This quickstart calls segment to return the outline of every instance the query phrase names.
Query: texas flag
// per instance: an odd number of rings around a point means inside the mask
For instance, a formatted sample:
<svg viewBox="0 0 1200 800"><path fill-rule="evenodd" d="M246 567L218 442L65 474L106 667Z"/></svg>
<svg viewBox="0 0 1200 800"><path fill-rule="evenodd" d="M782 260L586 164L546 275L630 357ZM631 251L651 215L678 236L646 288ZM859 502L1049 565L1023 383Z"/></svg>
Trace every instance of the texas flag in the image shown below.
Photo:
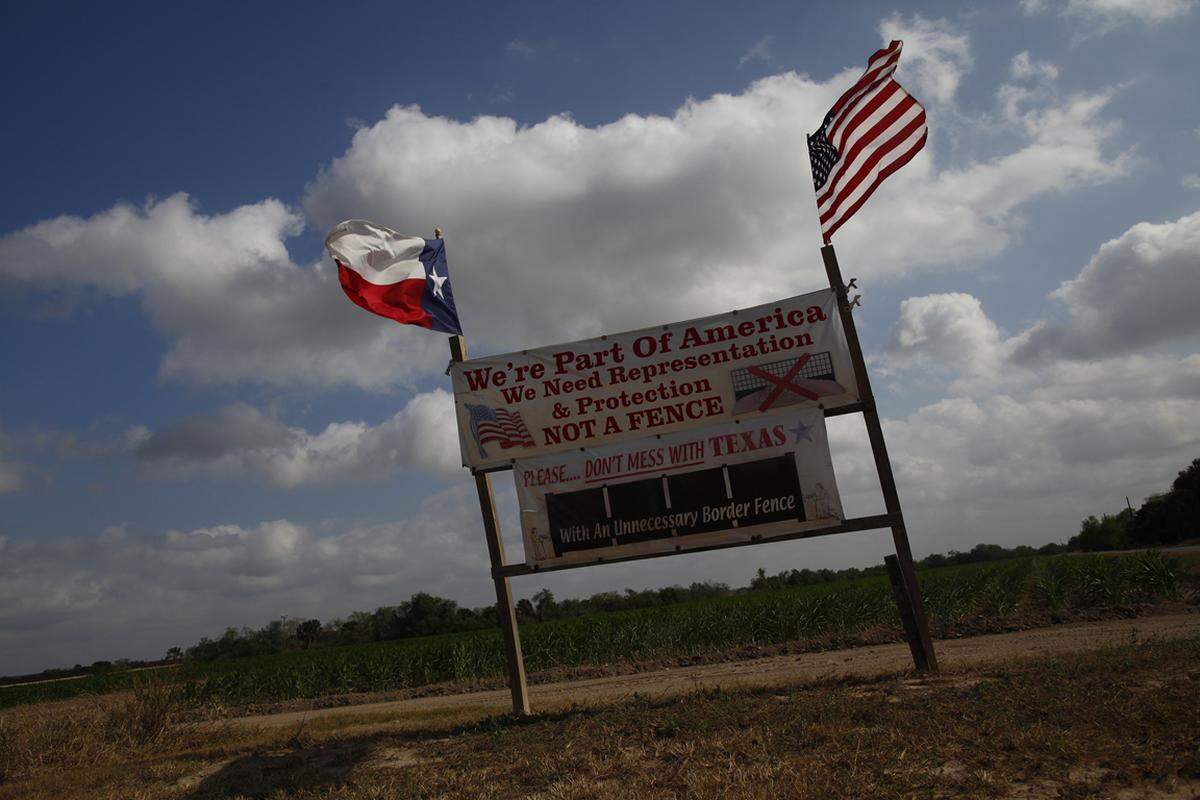
<svg viewBox="0 0 1200 800"><path fill-rule="evenodd" d="M365 220L349 220L337 224L326 237L324 244L337 265L342 288L352 301L366 310L403 324L410 324L449 334L461 334L461 328L450 285L443 241L439 239L430 240L406 235Z"/></svg>

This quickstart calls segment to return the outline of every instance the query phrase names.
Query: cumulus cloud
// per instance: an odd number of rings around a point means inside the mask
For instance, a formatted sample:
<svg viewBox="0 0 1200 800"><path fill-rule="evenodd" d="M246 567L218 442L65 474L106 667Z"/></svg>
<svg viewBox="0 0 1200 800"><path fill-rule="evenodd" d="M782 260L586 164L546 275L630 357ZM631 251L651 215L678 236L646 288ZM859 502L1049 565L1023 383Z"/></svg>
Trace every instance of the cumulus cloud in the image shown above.
<svg viewBox="0 0 1200 800"><path fill-rule="evenodd" d="M1187 14L1195 5L1193 0L1021 0L1021 6L1026 13L1034 14L1052 10L1063 17L1079 21L1084 27L1082 37L1105 34L1127 23L1139 23L1146 26L1155 26Z"/></svg>
<svg viewBox="0 0 1200 800"><path fill-rule="evenodd" d="M952 101L962 78L973 64L969 35L948 20L929 20L918 14L907 17L897 13L880 23L880 32L884 42L898 39L904 42L901 69L902 82L921 100L945 104Z"/></svg>
<svg viewBox="0 0 1200 800"><path fill-rule="evenodd" d="M302 267L291 261L285 242L304 228L299 213L273 198L216 215L202 215L184 193L136 207L122 204L88 218L61 216L0 237L0 278L33 291L44 291L47 286L91 289L110 296L138 294L155 325L171 342L160 366L161 377L205 384L247 381L281 385L355 385L379 389L407 379L441 360L444 344L435 337L410 337L398 348L396 327L353 308L341 295L333 271L324 262Z"/></svg>
<svg viewBox="0 0 1200 800"><path fill-rule="evenodd" d="M904 299L901 304L899 317L885 350L888 367L916 367L944 374L973 377L993 375L1000 366L1004 356L1005 347L999 328L985 314L979 299L964 293L942 293Z"/></svg>
<svg viewBox="0 0 1200 800"><path fill-rule="evenodd" d="M203 475L219 477L250 477L288 488L345 480L383 480L400 468L412 467L449 476L461 471L453 397L440 389L415 395L398 413L376 426L350 421L332 423L315 433L287 425L274 416L246 403L236 403L211 413L195 415L153 431L142 429L131 434L133 454L157 473L180 477Z"/></svg>
<svg viewBox="0 0 1200 800"><path fill-rule="evenodd" d="M463 122L429 115L414 106L394 106L381 120L357 130L348 149L314 177L301 204L318 231L349 217L373 218L410 232L445 228L456 298L475 351L502 351L742 307L818 287L825 281L817 258L796 260L818 240L815 209L802 202L811 176L799 133L810 130L863 67L854 63L826 81L788 72L755 81L743 92L687 101L670 116L634 115L591 127L562 114L526 127L498 115ZM295 261L286 244L303 226L298 211L272 199L209 215L181 194L139 207L121 205L88 218L59 216L0 238L0 279L40 292L47 284L137 296L169 344L159 369L162 378L203 384L352 385L379 390L432 374L445 358L441 338L405 331L355 309L341 297L329 264ZM886 184L837 238L861 277L885 279L920 270L961 268L1002 251L1023 229L1025 204L1038 197L1114 180L1128 168L1124 155L1108 152L1115 128L1103 115L1110 95L1025 96L994 130L1009 130L1017 146L991 158L939 166L937 140ZM907 49L898 75L931 107L932 121L963 118L952 104L958 84L972 62L969 37L951 22L895 15L880 24L882 38L904 37ZM886 259L871 243L890 241Z"/></svg>
<svg viewBox="0 0 1200 800"><path fill-rule="evenodd" d="M358 132L346 153L334 160L308 188L303 207L320 227L351 215L398 221L412 229L444 225L459 306L468 325L495 350L522 347L745 306L821 285L824 277L817 258L796 260L818 238L814 210L798 202L809 179L807 157L796 145L798 131L810 130L861 69L859 64L824 82L790 73L763 78L740 93L689 101L669 117L631 115L591 128L562 115L524 128L511 119L487 116L464 122L428 115L415 106L395 107L376 125ZM860 276L886 278L917 270L958 268L999 252L1023 229L1022 207L1033 198L1114 180L1127 169L1127 158L1106 152L1116 128L1104 118L1107 92L1027 103L1007 122L1020 146L991 159L937 168L936 143L891 179L838 237L839 248L855 256ZM895 17L882 26L886 35L904 35L910 43L900 70L903 82L910 67L931 97L951 99L958 76L970 64L967 38L945 23ZM889 257L869 256L878 240L889 241Z"/></svg>
<svg viewBox="0 0 1200 800"><path fill-rule="evenodd" d="M1082 512L1115 509L1112 498L1138 498L1166 486L1174 472L1194 458L1200 446L1200 353L1170 352L1169 346L1200 331L1193 310L1200 298L1195 286L1200 214L1161 224L1140 223L1101 247L1079 274L1051 294L1069 310L1066 324L1040 323L1007 338L985 312L978 299L968 294L936 294L905 299L889 342L879 357L895 392L939 390L933 378L945 381L950 395L886 423L889 446L905 501L937 536L951 536L959 524L975 530L1004 530L1005 516L1022 531L1050 525L1068 534ZM866 440L860 436L841 439L843 450L858 461L867 459Z"/></svg>
<svg viewBox="0 0 1200 800"><path fill-rule="evenodd" d="M1065 282L1049 295L1064 306L1068 319L1062 323L1041 322L1023 335L1014 356L1021 362L1055 357L1088 358L1143 349L1157 344L1186 339L1200 334L1200 314L1195 313L1200 301L1200 285L1195 278L1200 267L1200 212L1164 223L1138 223L1117 238L1102 245L1076 278Z"/></svg>
<svg viewBox="0 0 1200 800"><path fill-rule="evenodd" d="M475 606L490 603L486 553L470 485L462 485L430 498L409 519L379 523L333 521L306 525L282 518L253 525L219 524L204 528L147 535L116 525L97 535L55 539L0 539L0 671L10 673L101 658L157 656L171 646L192 644L201 636L219 634L224 625L260 625L281 615L331 616L398 602L419 590L452 595Z"/></svg>
<svg viewBox="0 0 1200 800"><path fill-rule="evenodd" d="M1136 500L1167 485L1173 473L1194 458L1200 446L1200 354L1155 353L1118 356L1095 354L1086 360L1015 361L1013 351L1025 341L1022 335L1005 338L975 298L961 293L910 298L902 303L900 318L881 359L893 393L939 393L938 379L946 382L950 394L884 423L901 493L916 530L927 530L926 548L956 547L967 527L976 537L1033 543L1067 537L1084 514L1115 509L1126 494ZM842 489L860 493L872 488L868 443L861 432L830 437L841 462L860 464Z"/></svg>

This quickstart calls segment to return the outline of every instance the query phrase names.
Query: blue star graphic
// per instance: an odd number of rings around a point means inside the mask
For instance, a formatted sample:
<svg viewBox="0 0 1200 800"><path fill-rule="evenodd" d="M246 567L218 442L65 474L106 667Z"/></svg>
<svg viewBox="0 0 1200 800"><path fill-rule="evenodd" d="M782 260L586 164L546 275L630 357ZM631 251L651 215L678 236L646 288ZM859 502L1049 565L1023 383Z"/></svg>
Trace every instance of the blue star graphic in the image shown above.
<svg viewBox="0 0 1200 800"><path fill-rule="evenodd" d="M798 420L795 427L787 429L795 436L795 443L798 444L803 439L812 442L811 435L811 426L804 425L803 421Z"/></svg>

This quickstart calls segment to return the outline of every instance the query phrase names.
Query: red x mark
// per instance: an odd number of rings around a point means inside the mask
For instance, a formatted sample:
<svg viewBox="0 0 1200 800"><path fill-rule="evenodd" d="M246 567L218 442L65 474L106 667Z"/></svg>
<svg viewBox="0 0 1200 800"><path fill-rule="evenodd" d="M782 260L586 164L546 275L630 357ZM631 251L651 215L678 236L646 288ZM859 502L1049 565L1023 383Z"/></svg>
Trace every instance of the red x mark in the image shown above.
<svg viewBox="0 0 1200 800"><path fill-rule="evenodd" d="M783 378L777 376L757 366L748 367L748 372L766 380L775 386L758 408L759 412L765 411L786 391L800 395L810 400L817 400L820 396L805 388L790 382L807 362L812 357L807 353L800 356Z"/></svg>

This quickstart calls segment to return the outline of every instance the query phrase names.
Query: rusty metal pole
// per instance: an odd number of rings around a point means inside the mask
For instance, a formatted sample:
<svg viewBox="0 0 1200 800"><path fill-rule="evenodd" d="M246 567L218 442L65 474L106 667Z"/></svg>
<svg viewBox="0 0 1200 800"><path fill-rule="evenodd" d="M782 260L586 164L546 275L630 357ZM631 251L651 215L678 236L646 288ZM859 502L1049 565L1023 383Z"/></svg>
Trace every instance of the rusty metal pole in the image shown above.
<svg viewBox="0 0 1200 800"><path fill-rule="evenodd" d="M836 294L839 313L856 376L863 414L891 527L899 570L911 617L916 627L917 641L911 642L915 666L920 670L938 671L938 666L918 581L893 473L854 321L845 286L833 246L829 244L822 246L821 251L830 286ZM903 618L905 609L901 608Z"/></svg>
<svg viewBox="0 0 1200 800"><path fill-rule="evenodd" d="M489 473L474 473L497 601L497 610L502 633L514 714L521 716L530 714L529 698L521 645L512 593L508 578L500 574L499 570L506 566L504 547ZM450 336L451 361L456 362L466 361L467 351L464 336Z"/></svg>

